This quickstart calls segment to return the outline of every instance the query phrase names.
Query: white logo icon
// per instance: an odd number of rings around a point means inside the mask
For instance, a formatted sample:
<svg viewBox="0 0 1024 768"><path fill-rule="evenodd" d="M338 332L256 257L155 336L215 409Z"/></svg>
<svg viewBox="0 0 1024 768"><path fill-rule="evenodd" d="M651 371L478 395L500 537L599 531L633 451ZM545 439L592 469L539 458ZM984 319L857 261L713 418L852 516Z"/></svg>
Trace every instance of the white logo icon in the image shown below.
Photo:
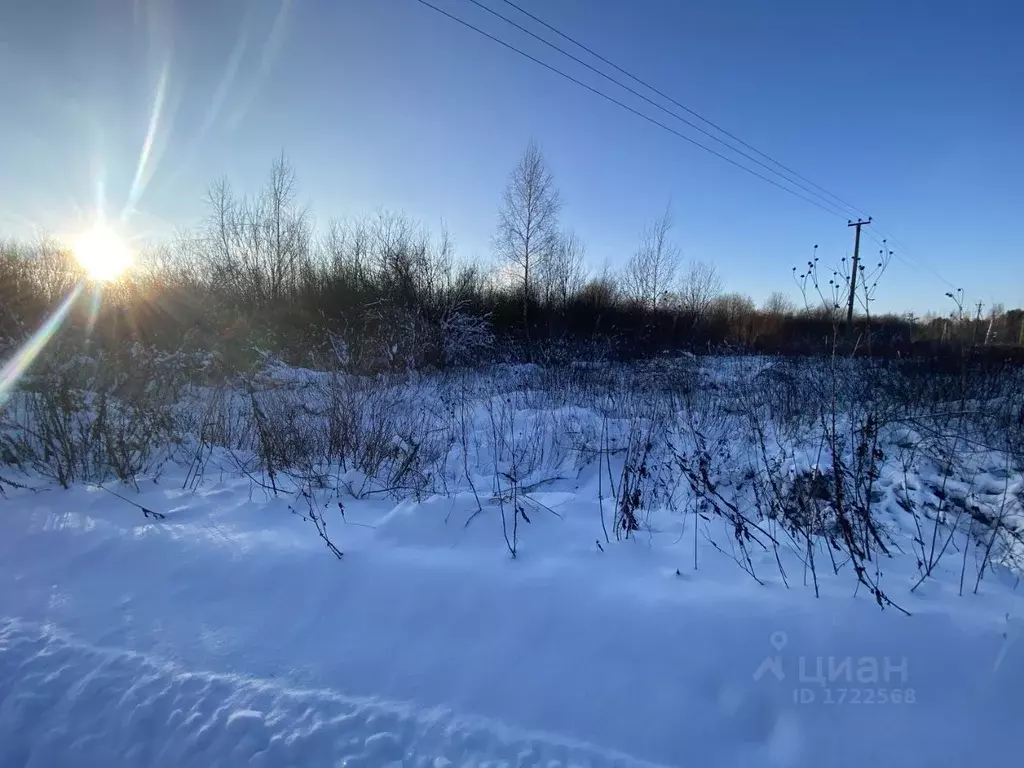
<svg viewBox="0 0 1024 768"><path fill-rule="evenodd" d="M780 683L785 677L782 666L782 657L778 655L773 655L765 658L753 675L753 680L758 681L766 674L770 672ZM774 631L768 640L776 652L781 652L788 642L787 634L783 631Z"/></svg>

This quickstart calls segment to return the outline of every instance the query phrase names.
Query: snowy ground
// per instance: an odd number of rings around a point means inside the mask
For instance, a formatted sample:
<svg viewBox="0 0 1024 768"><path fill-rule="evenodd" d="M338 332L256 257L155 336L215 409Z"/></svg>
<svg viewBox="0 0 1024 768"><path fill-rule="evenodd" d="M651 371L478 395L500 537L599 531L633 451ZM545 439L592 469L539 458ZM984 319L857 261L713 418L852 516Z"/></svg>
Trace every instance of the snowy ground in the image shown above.
<svg viewBox="0 0 1024 768"><path fill-rule="evenodd" d="M694 536L694 517L656 509L630 541L605 541L600 523L598 471L568 461L559 478L534 491L516 560L509 558L496 505L482 476L477 478L484 511L466 487L415 498L345 499L345 514L330 515L330 536L345 553L340 561L327 550L294 496L268 494L238 474L207 472L196 490L184 490L186 468L172 468L137 492L115 483L106 486L167 517L155 520L98 487L77 484L67 491L39 481L0 500L0 766L365 765L951 766L1013 763L1020 750L1015 730L1024 715L1024 606L1013 575L1002 568L985 577L978 595L959 596L960 558L943 560L933 577L911 593L919 575L912 556L894 557L883 564L888 593L913 616L882 609L848 574L822 574L821 598L803 585L798 562L785 560L791 587L771 575L775 557L765 552L762 587L709 542L725 540L713 525ZM910 553L912 533L894 512L892 534Z"/></svg>

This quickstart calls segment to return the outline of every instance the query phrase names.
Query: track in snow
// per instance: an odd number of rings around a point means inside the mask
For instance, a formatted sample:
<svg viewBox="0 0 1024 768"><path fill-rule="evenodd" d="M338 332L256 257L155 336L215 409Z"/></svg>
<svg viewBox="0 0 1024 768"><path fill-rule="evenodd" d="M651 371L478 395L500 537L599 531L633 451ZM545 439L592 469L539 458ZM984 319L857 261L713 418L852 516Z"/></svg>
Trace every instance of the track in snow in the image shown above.
<svg viewBox="0 0 1024 768"><path fill-rule="evenodd" d="M274 681L190 671L128 651L98 648L78 643L50 627L5 618L0 627L0 766L114 765L119 764L158 766L207 765L286 766L290 765L369 766L403 765L439 767L453 765L530 766L652 766L635 759L585 745L560 741L548 735L522 733L483 719L460 719L443 710L424 711L398 704L349 698L328 690L299 690L280 685Z"/></svg>

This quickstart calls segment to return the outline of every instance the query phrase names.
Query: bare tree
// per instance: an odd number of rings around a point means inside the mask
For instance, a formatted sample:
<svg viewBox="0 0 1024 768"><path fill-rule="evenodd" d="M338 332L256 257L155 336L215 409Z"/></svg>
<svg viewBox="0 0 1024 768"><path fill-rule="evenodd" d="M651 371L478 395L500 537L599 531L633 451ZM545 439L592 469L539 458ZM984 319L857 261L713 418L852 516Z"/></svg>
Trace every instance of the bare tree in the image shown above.
<svg viewBox="0 0 1024 768"><path fill-rule="evenodd" d="M549 260L558 240L558 216L561 205L560 195L555 186L553 177L537 144L532 139L519 162L511 173L504 193L494 245L497 255L506 262L516 281L521 284L523 293L523 323L529 355L529 306L539 274L543 272L543 265Z"/></svg>
<svg viewBox="0 0 1024 768"><path fill-rule="evenodd" d="M777 316L785 316L794 314L796 311L796 306L785 293L777 291L768 296L763 305L763 312Z"/></svg>
<svg viewBox="0 0 1024 768"><path fill-rule="evenodd" d="M548 259L541 266L541 280L548 303L556 304L564 310L570 296L577 294L584 284L585 276L583 265L586 248L575 232L569 231L560 234L556 241Z"/></svg>
<svg viewBox="0 0 1024 768"><path fill-rule="evenodd" d="M427 295L430 269L430 250L429 233L403 213L381 210L370 224L371 260L378 285L393 305L410 309Z"/></svg>
<svg viewBox="0 0 1024 768"><path fill-rule="evenodd" d="M678 294L678 302L681 309L699 318L704 317L709 311L722 290L722 281L713 265L700 261L691 262L680 283Z"/></svg>
<svg viewBox="0 0 1024 768"><path fill-rule="evenodd" d="M216 258L226 264L232 260L232 249L233 241L238 237L235 227L237 220L237 203L232 189L227 179L222 177L211 185L207 193L207 203L209 207L209 212L207 216L207 224L211 248L216 254Z"/></svg>
<svg viewBox="0 0 1024 768"><path fill-rule="evenodd" d="M269 292L271 301L278 301L293 295L302 267L309 257L312 233L307 210L295 206L296 174L283 153L274 163L259 207L266 213L259 225L266 229L264 234L269 246L266 267L270 277Z"/></svg>
<svg viewBox="0 0 1024 768"><path fill-rule="evenodd" d="M753 321L752 330L755 337L759 336L776 337L784 330L786 318L793 316L796 312L796 305L785 293L777 291L770 294L763 303L761 312L756 315Z"/></svg>
<svg viewBox="0 0 1024 768"><path fill-rule="evenodd" d="M669 240L669 236L674 223L671 207L667 205L664 213L642 232L640 245L627 264L623 278L623 286L627 295L639 304L650 309L657 309L674 287L680 256L679 248Z"/></svg>
<svg viewBox="0 0 1024 768"><path fill-rule="evenodd" d="M709 313L714 316L727 327L728 340L743 343L749 342L752 330L751 321L757 308L752 299L742 294L736 293L725 293L715 297L709 306Z"/></svg>
<svg viewBox="0 0 1024 768"><path fill-rule="evenodd" d="M211 272L216 283L233 291L237 298L253 302L257 306L292 298L302 270L309 262L311 247L312 229L307 212L295 204L295 173L283 154L273 165L266 185L260 195L250 200L237 200L226 180L217 182L209 189L206 239L212 255Z"/></svg>

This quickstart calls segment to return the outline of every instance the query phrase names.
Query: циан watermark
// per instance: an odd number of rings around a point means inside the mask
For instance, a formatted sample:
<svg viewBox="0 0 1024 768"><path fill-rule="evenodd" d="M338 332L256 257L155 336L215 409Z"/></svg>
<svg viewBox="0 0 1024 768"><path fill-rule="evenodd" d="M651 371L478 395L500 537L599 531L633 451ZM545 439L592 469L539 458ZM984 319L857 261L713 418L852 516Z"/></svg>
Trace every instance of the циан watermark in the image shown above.
<svg viewBox="0 0 1024 768"><path fill-rule="evenodd" d="M794 678L791 658L788 665L781 654L788 643L788 636L783 630L771 633L769 641L776 653L765 658L753 674L753 679L757 682L770 675L779 683L788 681L794 684L792 692L793 703L803 705L815 704L830 705L870 705L883 704L900 705L913 704L917 701L915 689L909 686L908 663L906 657L900 657L898 663L889 656L813 656L801 655L796 658L796 674Z"/></svg>

